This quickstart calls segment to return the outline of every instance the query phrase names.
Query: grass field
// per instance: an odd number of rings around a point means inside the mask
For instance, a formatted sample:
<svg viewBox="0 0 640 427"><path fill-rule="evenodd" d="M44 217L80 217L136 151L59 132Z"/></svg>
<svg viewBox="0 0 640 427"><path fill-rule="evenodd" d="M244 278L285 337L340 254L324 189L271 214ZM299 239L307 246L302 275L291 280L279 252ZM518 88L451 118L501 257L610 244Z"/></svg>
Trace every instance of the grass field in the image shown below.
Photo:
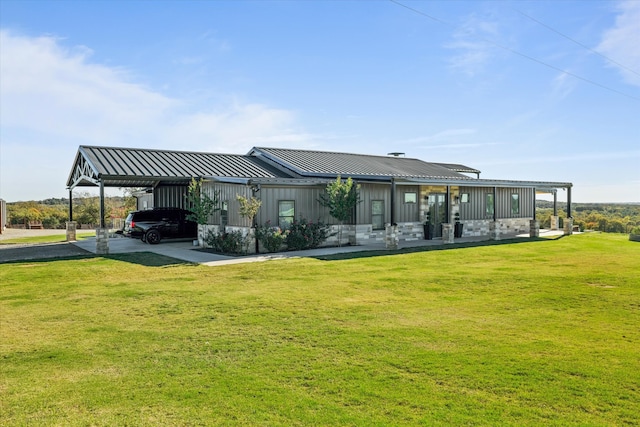
<svg viewBox="0 0 640 427"><path fill-rule="evenodd" d="M294 259L216 267L195 266L148 253L0 265L0 423L4 425L421 425L607 425L638 425L640 410L640 243L629 242L624 235L586 234L557 239L338 260Z"/></svg>
<svg viewBox="0 0 640 427"><path fill-rule="evenodd" d="M8 239L0 240L0 245L21 244L29 244L52 243L57 243L66 242L66 234L47 234L47 235L28 237L23 237ZM85 239L89 237L95 237L95 231L91 231L89 232L78 232L76 235L77 240L81 240Z"/></svg>

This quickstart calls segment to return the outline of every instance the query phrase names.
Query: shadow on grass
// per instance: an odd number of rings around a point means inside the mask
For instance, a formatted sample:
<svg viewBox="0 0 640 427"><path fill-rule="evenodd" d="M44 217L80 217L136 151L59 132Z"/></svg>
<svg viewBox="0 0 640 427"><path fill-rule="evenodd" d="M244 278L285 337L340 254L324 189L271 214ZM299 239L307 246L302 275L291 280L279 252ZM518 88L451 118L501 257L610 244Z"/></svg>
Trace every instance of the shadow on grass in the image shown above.
<svg viewBox="0 0 640 427"><path fill-rule="evenodd" d="M555 237L519 238L506 239L497 241L488 240L482 241L447 244L417 246L402 248L395 250L365 250L357 252L338 253L329 255L323 255L310 257L318 260L327 261L349 260L354 259L382 256L398 255L424 252L437 251L488 246L509 245L536 242L545 242L562 239L565 236L559 236Z"/></svg>

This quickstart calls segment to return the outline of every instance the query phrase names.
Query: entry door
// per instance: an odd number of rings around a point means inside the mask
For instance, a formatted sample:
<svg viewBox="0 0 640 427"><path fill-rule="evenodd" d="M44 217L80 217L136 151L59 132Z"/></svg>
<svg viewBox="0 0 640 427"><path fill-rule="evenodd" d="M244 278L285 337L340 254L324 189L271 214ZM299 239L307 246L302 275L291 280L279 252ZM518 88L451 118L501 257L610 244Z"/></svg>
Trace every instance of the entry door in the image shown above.
<svg viewBox="0 0 640 427"><path fill-rule="evenodd" d="M430 223L434 225L433 233L433 237L442 237L442 228L441 224L446 222L446 194L440 193L434 193L429 195L429 205Z"/></svg>

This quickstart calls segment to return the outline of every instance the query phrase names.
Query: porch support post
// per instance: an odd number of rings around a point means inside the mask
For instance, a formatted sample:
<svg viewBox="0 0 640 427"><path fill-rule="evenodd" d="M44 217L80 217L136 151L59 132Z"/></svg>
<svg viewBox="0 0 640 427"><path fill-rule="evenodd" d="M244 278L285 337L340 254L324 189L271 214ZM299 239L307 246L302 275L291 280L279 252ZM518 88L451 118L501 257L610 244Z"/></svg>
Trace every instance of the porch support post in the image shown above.
<svg viewBox="0 0 640 427"><path fill-rule="evenodd" d="M100 197L100 209L99 213L100 217L100 228L104 228L106 227L105 216L105 212L104 191L104 184L103 179L99 181L100 194L99 199Z"/></svg>
<svg viewBox="0 0 640 427"><path fill-rule="evenodd" d="M571 235L573 232L573 220L571 210L571 186L567 187L567 217L564 222L564 235Z"/></svg>
<svg viewBox="0 0 640 427"><path fill-rule="evenodd" d="M100 255L109 253L109 240L108 229L106 228L105 215L104 190L104 183L101 178L99 182L100 194L100 213L99 211L100 219L100 223L99 228L96 229L96 254Z"/></svg>
<svg viewBox="0 0 640 427"><path fill-rule="evenodd" d="M540 225L539 221L537 221L536 212L536 189L534 186L533 191L533 212L532 219L530 222L530 236L531 238L535 238L539 237Z"/></svg>
<svg viewBox="0 0 640 427"><path fill-rule="evenodd" d="M446 214L445 219L446 217L446 223L451 223L451 209L452 211L451 204L452 204L451 197L451 188L450 186L446 186L446 201L447 199L446 208Z"/></svg>
<svg viewBox="0 0 640 427"><path fill-rule="evenodd" d="M559 226L559 220L557 206L557 190L554 190L553 193L554 198L553 205L553 214L550 218L550 229L553 230L558 230Z"/></svg>
<svg viewBox="0 0 640 427"><path fill-rule="evenodd" d="M391 178L391 190L390 194L391 198L390 203L390 211L391 209L390 216L390 224L392 225L396 224L395 206L396 190L396 183L395 178Z"/></svg>
<svg viewBox="0 0 640 427"><path fill-rule="evenodd" d="M69 189L69 200L68 215L69 213L68 221L73 221L73 194L71 189Z"/></svg>
<svg viewBox="0 0 640 427"><path fill-rule="evenodd" d="M497 211L496 206L497 188L493 186L493 219L489 226L489 235L491 240L500 240L500 227L497 221Z"/></svg>
<svg viewBox="0 0 640 427"><path fill-rule="evenodd" d="M66 224L66 242L76 241L77 238L76 233L77 227L77 223L73 219L73 210L72 191L73 190L69 189L69 218Z"/></svg>

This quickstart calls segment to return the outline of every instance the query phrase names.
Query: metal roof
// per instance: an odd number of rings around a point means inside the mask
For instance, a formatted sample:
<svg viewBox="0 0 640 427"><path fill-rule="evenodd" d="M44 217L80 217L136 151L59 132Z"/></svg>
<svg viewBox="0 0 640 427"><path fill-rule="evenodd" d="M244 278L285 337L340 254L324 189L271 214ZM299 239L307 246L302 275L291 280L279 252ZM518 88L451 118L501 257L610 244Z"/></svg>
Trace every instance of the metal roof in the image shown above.
<svg viewBox="0 0 640 427"><path fill-rule="evenodd" d="M457 172L464 173L469 173L480 174L481 172L482 171L460 164L445 163L441 163L437 162L439 163L434 163L436 164Z"/></svg>
<svg viewBox="0 0 640 427"><path fill-rule="evenodd" d="M69 189L77 186L96 185L98 180L103 180L105 185L130 186L145 186L152 185L160 181L167 182L183 182L193 177L272 178L288 177L288 176L250 156L240 155L128 148L80 146L70 175L67 182Z"/></svg>
<svg viewBox="0 0 640 427"><path fill-rule="evenodd" d="M272 148L254 148L246 155L222 154L145 149L85 146L80 146L67 182L69 190L79 186L99 185L125 187L144 187L165 184L185 184L193 177L240 184L261 183L267 185L316 185L325 183L339 175L363 181L391 183L392 178L399 185L455 185L481 187L532 187L542 191L551 191L557 188L571 188L572 183L554 182L495 180L471 178L452 169L457 169L464 172L480 173L474 169L455 164L430 163L414 158L377 156L357 154Z"/></svg>
<svg viewBox="0 0 640 427"><path fill-rule="evenodd" d="M255 147L248 154L263 159L285 171L291 172L304 177L333 177L338 176L366 179L414 178L465 179L472 179L451 169L435 163L430 163L414 158L379 156L348 153L271 148Z"/></svg>

